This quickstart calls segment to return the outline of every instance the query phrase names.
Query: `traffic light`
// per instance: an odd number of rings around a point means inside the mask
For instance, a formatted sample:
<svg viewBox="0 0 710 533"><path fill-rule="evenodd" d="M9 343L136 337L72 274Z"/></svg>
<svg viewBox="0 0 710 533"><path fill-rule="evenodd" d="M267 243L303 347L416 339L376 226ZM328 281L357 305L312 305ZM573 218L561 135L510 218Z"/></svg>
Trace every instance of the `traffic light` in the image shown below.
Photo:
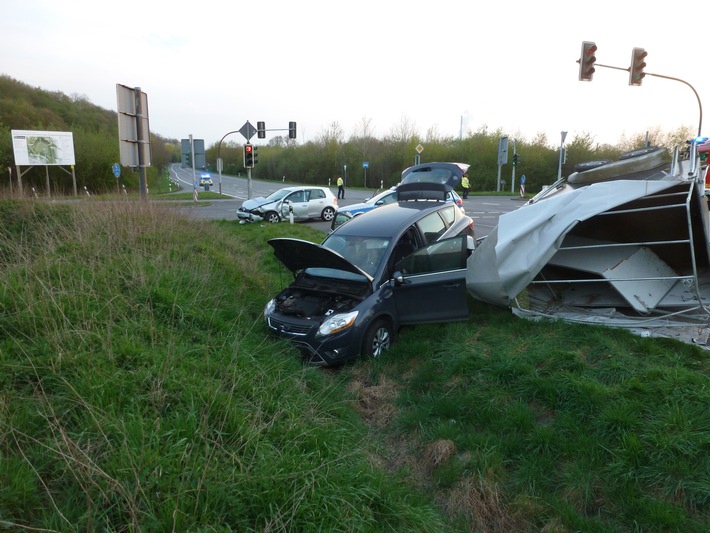
<svg viewBox="0 0 710 533"><path fill-rule="evenodd" d="M260 121L258 122L257 123L257 137L262 139L266 137L265 122L261 121Z"/></svg>
<svg viewBox="0 0 710 533"><path fill-rule="evenodd" d="M252 166L256 165L258 162L258 147L256 146L252 146Z"/></svg>
<svg viewBox="0 0 710 533"><path fill-rule="evenodd" d="M184 154L185 160L185 166L190 167L192 166L191 154L192 153L188 152Z"/></svg>
<svg viewBox="0 0 710 533"><path fill-rule="evenodd" d="M644 48L633 48L632 54L631 65L629 69L630 74L629 79L629 85L634 86L640 86L644 77L645 77L644 69L646 65L645 60L647 53Z"/></svg>
<svg viewBox="0 0 710 533"><path fill-rule="evenodd" d="M519 157L517 153L513 155L512 162L513 166L515 166L517 165L519 161Z"/></svg>
<svg viewBox="0 0 710 533"><path fill-rule="evenodd" d="M254 157L253 145L247 143L243 149L243 156L244 168L253 168L254 162L253 155Z"/></svg>
<svg viewBox="0 0 710 533"><path fill-rule="evenodd" d="M294 121L290 121L289 124L289 131L288 138L291 139L295 139L296 137L296 122Z"/></svg>
<svg viewBox="0 0 710 533"><path fill-rule="evenodd" d="M579 73L579 81L592 81L592 79L595 69L594 65L596 61L595 53L598 48L594 42L585 41L582 43L581 56L578 62L580 63Z"/></svg>

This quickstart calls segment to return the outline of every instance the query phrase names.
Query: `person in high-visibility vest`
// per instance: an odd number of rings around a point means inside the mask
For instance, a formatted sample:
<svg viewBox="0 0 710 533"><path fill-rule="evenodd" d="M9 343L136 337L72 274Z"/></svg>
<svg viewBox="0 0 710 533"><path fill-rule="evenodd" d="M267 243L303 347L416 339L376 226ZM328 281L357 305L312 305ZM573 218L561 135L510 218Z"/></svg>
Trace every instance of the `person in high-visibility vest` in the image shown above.
<svg viewBox="0 0 710 533"><path fill-rule="evenodd" d="M344 199L344 185L343 178L339 176L337 179L338 193L337 198L340 199Z"/></svg>
<svg viewBox="0 0 710 533"><path fill-rule="evenodd" d="M469 191L470 187L470 183L467 174L465 174L462 178L461 184L463 188L463 199L467 199Z"/></svg>

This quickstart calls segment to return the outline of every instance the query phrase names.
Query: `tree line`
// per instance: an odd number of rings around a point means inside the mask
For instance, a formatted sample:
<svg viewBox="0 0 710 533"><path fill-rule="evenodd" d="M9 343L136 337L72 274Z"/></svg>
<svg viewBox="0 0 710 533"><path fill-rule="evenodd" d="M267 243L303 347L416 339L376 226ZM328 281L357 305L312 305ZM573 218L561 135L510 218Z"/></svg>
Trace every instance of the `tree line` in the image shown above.
<svg viewBox="0 0 710 533"><path fill-rule="evenodd" d="M498 148L502 130L489 130L487 125L458 137L444 137L431 128L424 136L405 118L384 137L375 137L369 119L364 118L349 138L335 121L313 140L299 144L298 140L276 135L258 147L258 163L252 172L252 178L323 185L334 184L337 176L344 176L347 187L382 188L398 184L402 170L414 164L417 145L423 145L420 161L450 161L468 164L473 191L496 191L498 184ZM34 88L6 75L0 75L0 164L16 175L10 130L71 131L74 139L76 164L75 172L80 191L85 187L93 193L111 193L123 187L131 191L139 190L139 173L123 168L119 181L113 174L112 166L119 158L117 114L90 103L86 97ZM621 153L642 147L646 142L671 149L692 137L691 127L684 127L672 132L664 132L659 129L621 138L617 145L599 144L590 133L575 136L566 143L567 158L562 168L562 175L570 175L578 163L605 159L616 160ZM526 175L526 191L534 193L557 178L560 156L558 144L540 133L532 139L515 138L519 164L515 167L516 185L522 175ZM152 165L147 172L149 188L157 183L169 164L181 162L181 145L179 139L169 139L151 132ZM229 141L206 147L207 170L216 171L218 154L223 162L223 173L227 175L246 175L242 163L243 142ZM23 184L41 191L47 188L45 168L35 167L24 171ZM72 177L68 173L53 171L50 183L53 194L72 194ZM509 146L508 163L501 167L501 180L507 183L501 190L510 190L512 173L512 146ZM0 178L0 188L9 188L10 182Z"/></svg>

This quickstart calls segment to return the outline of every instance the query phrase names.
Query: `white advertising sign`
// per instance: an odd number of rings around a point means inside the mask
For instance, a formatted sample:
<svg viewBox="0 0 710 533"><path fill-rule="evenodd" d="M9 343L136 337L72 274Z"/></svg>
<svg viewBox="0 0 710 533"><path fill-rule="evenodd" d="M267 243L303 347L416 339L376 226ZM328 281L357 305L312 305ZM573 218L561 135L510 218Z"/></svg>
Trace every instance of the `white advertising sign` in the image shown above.
<svg viewBox="0 0 710 533"><path fill-rule="evenodd" d="M75 165L75 158L72 132L40 131L18 130L11 130L15 163L20 166L43 165Z"/></svg>

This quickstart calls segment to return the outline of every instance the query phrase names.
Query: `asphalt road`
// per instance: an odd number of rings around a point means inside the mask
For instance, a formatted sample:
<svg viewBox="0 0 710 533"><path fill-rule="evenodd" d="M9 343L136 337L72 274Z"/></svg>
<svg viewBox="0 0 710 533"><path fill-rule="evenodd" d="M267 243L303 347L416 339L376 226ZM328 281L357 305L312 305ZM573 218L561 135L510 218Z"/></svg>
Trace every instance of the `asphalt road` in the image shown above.
<svg viewBox="0 0 710 533"><path fill-rule="evenodd" d="M236 210L249 196L248 192L249 184L245 177L222 176L221 189L226 200L200 200L196 202L187 201L181 209L190 216L199 219L236 220ZM524 204L520 197L502 196L471 196L463 201L466 213L473 218L476 238L485 237L497 224L499 215L515 210ZM287 182L251 180L252 197L265 196L285 186L294 185ZM192 173L191 169L181 169L178 164L171 167L171 178L188 191L193 190ZM361 202L373 195L377 190L347 189L345 199L339 200L339 207ZM310 221L304 223L326 232L330 229L330 222ZM215 184L211 190L216 192L220 191L219 176L212 174ZM337 188L330 183L332 191L337 195Z"/></svg>

